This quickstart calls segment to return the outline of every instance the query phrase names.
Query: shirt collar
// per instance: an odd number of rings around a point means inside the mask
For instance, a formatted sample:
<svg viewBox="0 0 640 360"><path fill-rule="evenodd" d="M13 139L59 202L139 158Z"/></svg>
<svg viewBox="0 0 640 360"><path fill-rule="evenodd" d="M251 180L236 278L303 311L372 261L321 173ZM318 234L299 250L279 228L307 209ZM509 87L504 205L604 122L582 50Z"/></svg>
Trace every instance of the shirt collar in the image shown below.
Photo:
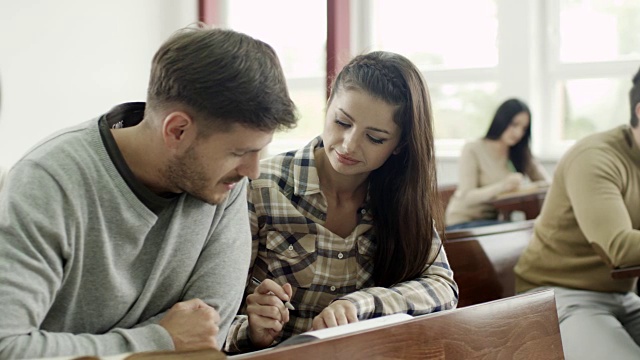
<svg viewBox="0 0 640 360"><path fill-rule="evenodd" d="M321 136L318 136L301 149L297 150L294 156L293 166L294 176L294 194L298 196L311 195L321 193L318 173L315 164L315 160L314 151L319 148L323 148L324 146ZM368 190L365 201L361 209L361 215L365 215L365 220L371 220L371 213L369 207L370 196Z"/></svg>
<svg viewBox="0 0 640 360"><path fill-rule="evenodd" d="M321 136L315 138L305 146L297 151L294 156L293 166L294 176L294 195L310 195L320 193L319 177L315 163L315 158L314 153L315 149L323 147L323 142Z"/></svg>

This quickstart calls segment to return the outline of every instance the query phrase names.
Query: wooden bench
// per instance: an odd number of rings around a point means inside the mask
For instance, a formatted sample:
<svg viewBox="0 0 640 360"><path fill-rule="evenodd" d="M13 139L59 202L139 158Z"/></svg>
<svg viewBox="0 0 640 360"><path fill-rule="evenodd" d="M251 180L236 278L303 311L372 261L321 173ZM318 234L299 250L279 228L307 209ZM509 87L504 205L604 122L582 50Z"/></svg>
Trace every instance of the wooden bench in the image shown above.
<svg viewBox="0 0 640 360"><path fill-rule="evenodd" d="M521 254L528 244L533 232L534 219L495 225L452 231L443 234L445 250L456 281L459 287L459 300L458 307L462 307L507 297L515 295L515 277L513 269Z"/></svg>
<svg viewBox="0 0 640 360"><path fill-rule="evenodd" d="M421 359L564 359L553 290L545 290L459 309L452 310L421 316L399 323L307 343L282 347L278 347L261 352L230 356L229 359L271 360L303 359L307 360L322 359Z"/></svg>

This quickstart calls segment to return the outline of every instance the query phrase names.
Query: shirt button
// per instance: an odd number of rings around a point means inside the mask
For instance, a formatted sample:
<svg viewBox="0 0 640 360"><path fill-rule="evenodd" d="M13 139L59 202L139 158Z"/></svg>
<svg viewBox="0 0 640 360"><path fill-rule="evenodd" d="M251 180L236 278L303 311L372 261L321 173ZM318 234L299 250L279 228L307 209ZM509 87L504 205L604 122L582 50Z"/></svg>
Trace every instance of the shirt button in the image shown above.
<svg viewBox="0 0 640 360"><path fill-rule="evenodd" d="M289 251L293 251L294 249L292 245L291 244L288 248Z"/></svg>
<svg viewBox="0 0 640 360"><path fill-rule="evenodd" d="M364 209L361 209L361 214L364 214L362 215L366 214L367 210L366 212L366 209L362 208Z"/></svg>
<svg viewBox="0 0 640 360"><path fill-rule="evenodd" d="M453 301L451 301L450 304L452 306L454 306L455 302Z"/></svg>
<svg viewBox="0 0 640 360"><path fill-rule="evenodd" d="M335 286L331 286L330 289L331 291L335 291L336 289L336 287Z"/></svg>
<svg viewBox="0 0 640 360"><path fill-rule="evenodd" d="M338 258L341 259L345 256L343 254L341 251L338 255Z"/></svg>

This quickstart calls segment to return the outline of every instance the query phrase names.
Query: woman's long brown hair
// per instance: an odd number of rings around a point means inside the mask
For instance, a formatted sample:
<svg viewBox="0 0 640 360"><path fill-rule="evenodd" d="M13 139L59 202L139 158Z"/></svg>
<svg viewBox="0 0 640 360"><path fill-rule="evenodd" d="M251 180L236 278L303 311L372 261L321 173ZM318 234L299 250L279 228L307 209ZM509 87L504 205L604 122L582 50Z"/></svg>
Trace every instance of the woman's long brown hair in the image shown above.
<svg viewBox="0 0 640 360"><path fill-rule="evenodd" d="M427 85L419 70L406 58L398 54L379 51L357 56L345 66L335 79L329 101L341 90L358 89L397 107L394 120L402 130L399 153L391 156L382 166L371 173L369 179L369 205L372 212L377 250L374 259L373 277L376 285L387 287L420 276L429 265L432 252L432 240L437 234L435 229L442 229L443 217L437 187L431 107Z"/></svg>

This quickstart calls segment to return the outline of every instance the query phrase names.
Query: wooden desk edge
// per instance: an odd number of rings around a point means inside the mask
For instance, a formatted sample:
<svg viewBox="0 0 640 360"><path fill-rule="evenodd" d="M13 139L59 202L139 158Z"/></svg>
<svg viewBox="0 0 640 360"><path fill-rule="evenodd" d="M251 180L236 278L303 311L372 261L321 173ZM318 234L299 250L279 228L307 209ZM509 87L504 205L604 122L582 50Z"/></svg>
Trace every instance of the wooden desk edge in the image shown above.
<svg viewBox="0 0 640 360"><path fill-rule="evenodd" d="M337 341L346 341L345 339L351 338L372 332L381 332L396 327L401 327L420 322L427 322L431 321L435 318L455 314L466 313L470 314L494 306L504 306L505 309L510 309L514 306L513 301L526 301L526 305L539 306L544 306L547 310L551 305L553 308L553 316L557 317L555 305L555 298L553 290L548 289L530 293L517 295L510 297L456 309L418 316L412 319L398 323L396 323L343 335L324 339L320 339L305 343L288 346L279 348L275 347L271 351L263 352L259 352L254 355L251 353L240 354L233 357L240 359L277 359L279 354L291 354L309 347L315 348L322 345L333 346L331 343ZM559 339L559 326L556 330ZM296 354L305 354L301 351Z"/></svg>

